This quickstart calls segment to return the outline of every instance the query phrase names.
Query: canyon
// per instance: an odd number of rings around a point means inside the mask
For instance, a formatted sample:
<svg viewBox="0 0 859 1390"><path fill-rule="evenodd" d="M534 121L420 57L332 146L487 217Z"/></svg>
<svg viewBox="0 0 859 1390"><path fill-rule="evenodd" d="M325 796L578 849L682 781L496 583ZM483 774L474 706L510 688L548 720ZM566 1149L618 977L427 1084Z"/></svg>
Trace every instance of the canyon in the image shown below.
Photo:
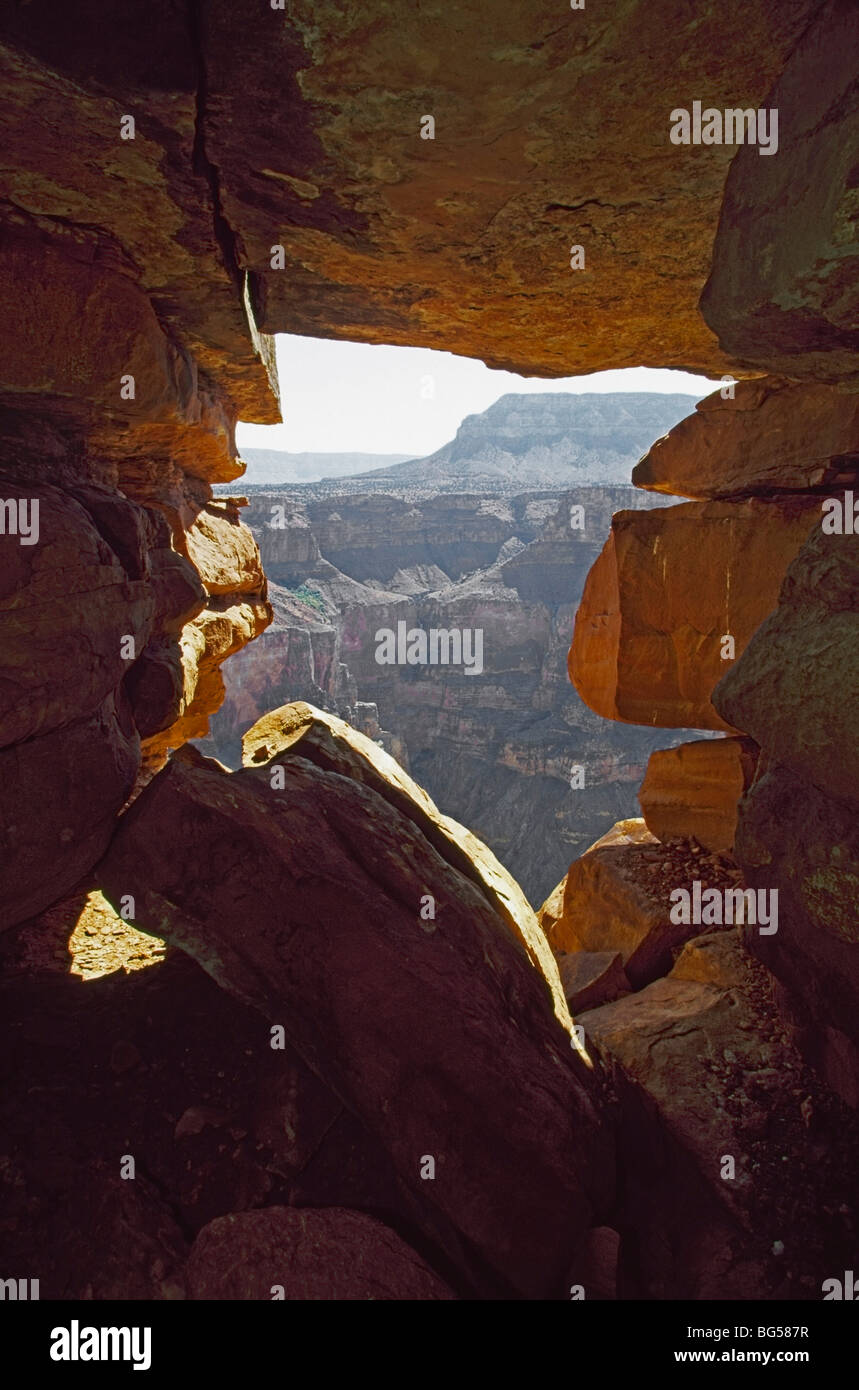
<svg viewBox="0 0 859 1390"><path fill-rule="evenodd" d="M565 675L569 636L586 577L608 534L615 511L667 504L667 499L623 483L649 445L685 417L694 398L678 394L505 395L485 412L465 418L454 440L426 460L293 491L251 486L242 515L259 546L275 617L270 627L224 666L225 698L199 747L231 767L240 766L242 732L268 709L300 698L344 717L395 755L443 809L473 830L495 851L537 906L547 897L570 863L616 821L637 813L636 794L651 752L667 740L644 730L598 719L579 698ZM481 633L482 670L435 665L379 664L377 634L402 631ZM486 492L451 491L475 483ZM543 487L520 492L523 482Z"/></svg>
<svg viewBox="0 0 859 1390"><path fill-rule="evenodd" d="M283 10L232 0L91 4L13 7L0 17L0 286L0 497L39 535L0 534L0 1279L34 1278L44 1300L357 1300L642 1300L820 1301L856 1260L859 1127L858 563L855 536L822 528L825 500L859 490L857 14L852 0L730 0L568 9L465 4L373 7L289 0ZM469 453L473 422L434 459L385 465L365 478L243 488L236 422L277 424L281 411L274 333L437 348L546 378L631 366L684 367L731 383L651 433L631 476L554 476L551 451L527 451L510 483L509 397L494 406L492 448ZM371 627L450 627L485 628L485 673L470 677L375 663ZM777 109L778 151L671 143L671 110ZM778 906L777 929L671 919L671 894L699 885L703 902L749 890ZM575 837L568 762L575 747L595 791L590 845ZM586 269L570 270L570 244L584 247Z"/></svg>

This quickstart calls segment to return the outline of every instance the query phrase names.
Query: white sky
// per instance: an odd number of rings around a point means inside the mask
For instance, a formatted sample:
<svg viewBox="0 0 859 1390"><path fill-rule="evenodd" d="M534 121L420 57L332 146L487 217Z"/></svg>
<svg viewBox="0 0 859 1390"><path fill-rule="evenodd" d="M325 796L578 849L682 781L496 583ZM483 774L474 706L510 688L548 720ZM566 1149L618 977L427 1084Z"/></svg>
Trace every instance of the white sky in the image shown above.
<svg viewBox="0 0 859 1390"><path fill-rule="evenodd" d="M278 334L276 344L285 423L275 426L240 424L236 435L239 448L262 448L296 452L328 452L403 453L419 458L432 453L453 437L464 416L483 411L506 392L591 392L642 391L690 393L690 412L695 399L710 393L719 383L678 371L635 368L553 380L520 377L510 372L491 370L479 361L429 349L362 344ZM428 396L427 378L431 378L433 395Z"/></svg>

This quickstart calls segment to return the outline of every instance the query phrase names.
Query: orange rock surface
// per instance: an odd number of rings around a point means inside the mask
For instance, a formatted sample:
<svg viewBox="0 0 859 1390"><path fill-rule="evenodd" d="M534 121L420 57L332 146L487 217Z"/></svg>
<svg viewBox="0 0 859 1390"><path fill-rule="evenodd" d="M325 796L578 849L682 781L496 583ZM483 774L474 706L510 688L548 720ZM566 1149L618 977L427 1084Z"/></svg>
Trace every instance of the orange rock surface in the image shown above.
<svg viewBox="0 0 859 1390"><path fill-rule="evenodd" d="M739 737L695 741L652 753L638 797L646 826L658 839L693 838L705 848L728 853L733 847L736 831L738 802L750 784L757 760L757 746L752 739Z"/></svg>
<svg viewBox="0 0 859 1390"><path fill-rule="evenodd" d="M583 701L598 714L630 723L733 731L712 706L710 694L727 669L722 638L733 638L733 657L738 657L761 622L776 605L783 576L821 512L819 498L801 497L764 501L687 503L650 512L617 512L610 536L588 577L576 620L569 660L569 675Z"/></svg>
<svg viewBox="0 0 859 1390"><path fill-rule="evenodd" d="M792 383L776 377L735 383L732 396L723 396L721 389L697 403L695 411L656 442L633 470L632 482L645 489L699 499L742 494L767 493L848 483L857 476L859 449L859 395L814 383Z"/></svg>

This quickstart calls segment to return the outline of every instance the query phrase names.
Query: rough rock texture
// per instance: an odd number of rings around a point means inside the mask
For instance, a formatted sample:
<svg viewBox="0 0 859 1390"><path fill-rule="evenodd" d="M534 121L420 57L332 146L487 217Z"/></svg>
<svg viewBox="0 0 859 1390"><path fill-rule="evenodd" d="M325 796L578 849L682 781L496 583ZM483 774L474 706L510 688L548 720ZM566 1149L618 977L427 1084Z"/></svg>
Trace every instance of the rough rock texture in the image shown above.
<svg viewBox="0 0 859 1390"><path fill-rule="evenodd" d="M39 508L36 544L21 543L11 534L2 535L3 563L0 584L0 640L3 656L0 680L0 739L5 746L41 736L95 710L122 683L135 659L152 639L177 637L185 618L201 610L205 592L191 565L171 549L169 529L163 517L101 487L79 487L73 492L3 475L3 498ZM125 638L132 639L131 655L122 652Z"/></svg>
<svg viewBox="0 0 859 1390"><path fill-rule="evenodd" d="M738 802L752 781L759 749L753 739L738 737L697 741L653 752L638 796L643 818L652 835L661 841L683 837L693 838L705 848L719 852L731 852L735 840Z"/></svg>
<svg viewBox="0 0 859 1390"><path fill-rule="evenodd" d="M91 714L40 737L0 749L0 928L9 928L51 904L74 886L102 855L112 835L118 813L132 791L139 766L139 741L126 702L111 695Z"/></svg>
<svg viewBox="0 0 859 1390"><path fill-rule="evenodd" d="M735 383L732 396L716 392L697 403L695 411L655 442L631 473L636 487L694 498L710 498L851 485L859 472L859 393L843 393L819 383L793 383L778 377Z"/></svg>
<svg viewBox="0 0 859 1390"><path fill-rule="evenodd" d="M706 3L691 20L686 6L635 4L619 12L560 10L547 0L523 9L467 4L458 11L454 43L446 5L438 0L420 8L392 0L381 13L344 15L335 0L293 6L288 15L222 0L206 9L202 35L207 81L205 148L219 172L223 211L253 270L259 321L263 328L478 352L494 364L550 373L641 364L719 366L723 362L695 309L697 295L708 270L710 238L733 149L680 150L668 141L670 111L695 96L722 104L727 70L732 103L757 105L814 9L806 0L782 4ZM586 269L570 270L570 244L585 246ZM284 269L271 269L271 246L280 239L285 248ZM435 115L435 139L420 138L424 113ZM665 229L670 227L671 275L665 273ZM606 103L613 120L595 114Z"/></svg>
<svg viewBox="0 0 859 1390"><path fill-rule="evenodd" d="M447 1300L455 1297L438 1276L394 1232L364 1214L337 1208L318 1210L270 1206L262 1210L219 1217L199 1232L187 1264L188 1292L193 1299L334 1300Z"/></svg>
<svg viewBox="0 0 859 1390"><path fill-rule="evenodd" d="M804 1049L819 1065L829 1084L854 1105L859 1105L857 1001L859 997L859 934L856 899L859 876L859 836L856 829L856 805L826 794L787 766L774 762L763 768L740 808L736 853L750 884L779 892L779 932L769 940L750 932L749 947L790 990L784 1001L789 1012L801 1019Z"/></svg>
<svg viewBox="0 0 859 1390"><path fill-rule="evenodd" d="M458 1229L486 1280L528 1296L547 1296L556 1290L592 1219L611 1197L611 1150L593 1106L591 1075L554 1017L547 986L480 891L434 848L413 823L369 787L295 757L282 766L283 789L275 790L269 767L227 774L197 754L194 762L175 758L146 788L124 818L100 871L108 898L116 904L126 892L135 895L137 924L191 951L222 985L281 1026L298 1053L379 1139L429 1215L440 1212ZM421 1182L420 1165L425 1154L437 1161L436 1180ZM419 915L427 893L435 900L436 918Z"/></svg>
<svg viewBox="0 0 859 1390"><path fill-rule="evenodd" d="M373 472L364 481L375 490L386 484L423 490L430 486L443 493L509 489L512 480L517 490L582 485L626 484L631 466L647 446L682 419L689 407L689 398L679 394L621 392L617 393L539 393L505 393L484 412L465 416L453 439L432 455Z"/></svg>
<svg viewBox="0 0 859 1390"><path fill-rule="evenodd" d="M286 758L306 759L324 771L348 777L374 791L411 822L423 837L460 873L478 886L511 936L525 951L533 967L545 978L559 1024L569 1031L570 1020L555 963L536 918L519 886L488 849L469 830L441 814L430 798L381 747L346 723L307 704L294 703L270 712L248 730L243 739L243 763L248 767L283 765Z"/></svg>
<svg viewBox="0 0 859 1390"><path fill-rule="evenodd" d="M778 609L758 631L742 661L718 687L714 697L720 709L756 734L763 750L759 774L740 806L737 853L751 882L779 890L783 925L772 941L753 941L752 948L794 993L793 1013L804 1017L804 1043L831 1083L854 1104L859 1103L856 1069L859 1058L859 936L857 910L859 855L855 826L859 790L859 757L853 717L859 686L859 563L854 536L828 535L817 527L787 573Z"/></svg>
<svg viewBox="0 0 859 1390"><path fill-rule="evenodd" d="M671 922L672 890L690 887L696 877L707 887L739 884L740 873L714 856L705 855L695 847L679 849L661 845L640 820L628 820L619 823L571 866L565 879L541 911L540 921L555 952L620 952L628 981L637 990L670 968L673 951L697 931L694 925Z"/></svg>
<svg viewBox="0 0 859 1390"><path fill-rule="evenodd" d="M779 150L777 156L761 158L754 147L741 148L730 168L713 254L713 268L701 300L701 311L725 349L746 363L789 376L856 383L859 309L859 234L856 205L856 171L859 158L859 113L856 97L859 37L853 0L828 0L818 10L763 104L779 112Z"/></svg>
<svg viewBox="0 0 859 1390"><path fill-rule="evenodd" d="M766 1005L772 977L689 956L664 980L588 1015L604 1061L589 1070L552 1014L550 991L483 891L415 822L369 786L295 755L279 789L265 767L232 773L187 754L143 786L169 746L202 729L221 692L218 664L269 619L264 582L231 503L210 510L211 484L237 479L236 420L277 420L271 330L433 346L549 374L645 364L776 375L796 383L857 385L856 23L850 0L738 0L508 8L389 0L371 15L325 0L292 4L89 2L8 7L0 19L0 281L9 307L0 324L0 502L5 666L0 670L4 911L16 925L1 938L4 1249L18 1267L42 1266L44 1297L179 1297L189 1241L212 1219L265 1207L339 1207L372 1213L461 1295L563 1297L572 1280L623 1296L819 1296L821 1274L851 1268L856 1246L855 1125L807 1079ZM781 982L780 1006L831 1085L856 1101L856 756L849 722L855 577L838 544L810 552L809 585L787 586L767 639L779 673L749 638L769 612L812 503L778 497L855 477L855 449L840 450L843 400L832 401L833 421L794 424L780 479L763 440L724 465L772 501L693 503L682 515L618 523L655 540L645 562L598 565L589 596L596 709L616 719L743 730L764 747L741 811L736 851L749 878L782 894L779 933L754 944ZM492 578L398 563L386 577L350 576L297 524L282 561L311 565L340 616L356 671L320 630L293 657L312 686L378 709L365 726L396 731L377 687L359 687L370 616L486 622L497 656L484 691L419 681L413 716L455 755L470 741L498 765L559 766L554 745L533 757L534 713L557 713L557 651L575 603L555 534L524 534L491 512L481 523ZM222 989L191 963L70 978L62 934L113 831L104 871L115 902L130 892L142 923L195 951ZM636 912L694 877L732 883L724 864L688 843L609 846ZM780 153L673 145L670 112L693 103L779 109ZM725 632L740 653L730 717L709 704ZM639 940L604 947L668 968L671 948L639 922ZM19 496L46 504L32 558L14 527ZM332 548L360 551L361 528L328 515ZM725 1133L751 1184L718 1173ZM496 812L540 843L513 795ZM135 1185L116 1175L126 1149L140 1162ZM480 758L461 759L463 803ZM51 944L53 972L23 963ZM563 931L567 893L545 913ZM270 1026L294 1045L275 1057Z"/></svg>
<svg viewBox="0 0 859 1390"><path fill-rule="evenodd" d="M203 731L222 694L218 663L263 628L270 616L255 542L223 503L210 507L211 484L240 475L233 432L240 409L261 421L278 419L271 347L256 332L243 274L229 249L217 203L217 182L198 136L201 67L192 16L165 4L146 16L147 43L126 37L141 32L133 13L120 24L107 4L68 14L52 11L45 23L20 8L0 19L0 72L7 95L0 122L4 155L0 169L0 284L8 309L0 333L0 531L0 754L6 767L3 871L14 885L4 896L2 926L17 921L69 891L102 853L120 808L172 745ZM19 499L40 510L32 545L10 510Z"/></svg>
<svg viewBox="0 0 859 1390"><path fill-rule="evenodd" d="M721 638L733 636L735 656L739 656L758 626L775 605L783 576L821 512L819 498L787 497L769 501L687 503L655 512L622 512L613 517L611 535L587 579L576 622L569 660L570 676L585 704L606 718L660 726L732 730L711 704L710 694L725 669Z"/></svg>
<svg viewBox="0 0 859 1390"><path fill-rule="evenodd" d="M820 499L816 499L818 522L786 574L778 606L753 637L741 661L721 681L713 697L724 718L734 719L757 740L767 757L785 763L823 791L852 804L859 796L859 744L855 732L855 706L859 690L859 548L854 535L825 535L820 526Z"/></svg>
<svg viewBox="0 0 859 1390"><path fill-rule="evenodd" d="M572 954L561 954L558 958L559 973L571 1014L576 1015L580 1012L610 1002L630 991L630 984L624 970L621 953L612 951L598 952L583 951Z"/></svg>
<svg viewBox="0 0 859 1390"><path fill-rule="evenodd" d="M787 1042L770 998L766 975L741 949L737 931L699 936L687 943L668 977L580 1018L590 1045L613 1073L620 1107L624 1209L617 1217L620 1231L634 1235L621 1243L619 1297L638 1297L643 1287L655 1298L819 1298L822 1269L838 1268L854 1237L855 1203L853 1131L842 1111L805 1075L799 1056Z"/></svg>

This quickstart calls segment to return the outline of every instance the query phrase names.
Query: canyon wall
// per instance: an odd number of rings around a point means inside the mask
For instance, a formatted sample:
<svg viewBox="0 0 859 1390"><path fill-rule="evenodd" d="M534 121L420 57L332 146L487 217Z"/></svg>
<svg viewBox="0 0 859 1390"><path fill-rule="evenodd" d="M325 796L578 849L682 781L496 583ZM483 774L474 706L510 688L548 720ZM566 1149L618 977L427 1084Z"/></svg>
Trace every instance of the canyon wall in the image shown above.
<svg viewBox="0 0 859 1390"><path fill-rule="evenodd" d="M572 8L388 3L373 13L329 1L91 4L8 8L0 18L0 196L2 547L2 848L3 1274L32 1273L46 1299L265 1297L274 1268L294 1270L289 1295L456 1298L820 1299L835 1273L855 1268L857 1089L856 611L857 31L853 0L730 0ZM219 664L269 622L266 581L238 499L212 498L212 483L236 483L234 421L279 418L269 335L277 330L437 347L551 376L628 365L681 366L743 378L652 449L636 480L685 503L619 512L586 584L570 653L571 675L598 718L675 730L692 716L733 742L660 751L641 792L645 818L622 821L575 861L536 919L512 878L466 828L451 823L372 737L299 705L249 734L244 767L230 772L192 746L221 695ZM529 623L546 623L532 586L564 574L549 529L518 539L547 550L537 566L504 548L492 510L480 520L480 543L500 548L438 595L432 573L380 590L330 558L361 557L361 527L330 516L318 557L309 520L274 564L309 564L338 605L368 591L389 614L417 601L504 629L506 680L523 659L538 689ZM779 111L779 150L670 139L673 109ZM359 689L321 619L288 655L335 704ZM512 589L526 618L508 635L496 604ZM745 888L754 892L755 921L725 916Z"/></svg>
<svg viewBox="0 0 859 1390"><path fill-rule="evenodd" d="M569 633L587 574L617 509L661 502L631 488L584 486L574 492L474 496L445 494L412 498L375 493L313 498L314 489L291 493L255 488L243 514L260 546L276 616L271 628L225 667L226 698L200 747L231 766L239 766L242 731L268 708L299 698L333 711L375 736L402 761L444 810L474 830L497 853L535 903L541 903L573 857L636 808L636 792L657 735L597 719L572 689L565 673ZM480 670L448 665L379 664L376 634L404 623L408 630L481 632Z"/></svg>

